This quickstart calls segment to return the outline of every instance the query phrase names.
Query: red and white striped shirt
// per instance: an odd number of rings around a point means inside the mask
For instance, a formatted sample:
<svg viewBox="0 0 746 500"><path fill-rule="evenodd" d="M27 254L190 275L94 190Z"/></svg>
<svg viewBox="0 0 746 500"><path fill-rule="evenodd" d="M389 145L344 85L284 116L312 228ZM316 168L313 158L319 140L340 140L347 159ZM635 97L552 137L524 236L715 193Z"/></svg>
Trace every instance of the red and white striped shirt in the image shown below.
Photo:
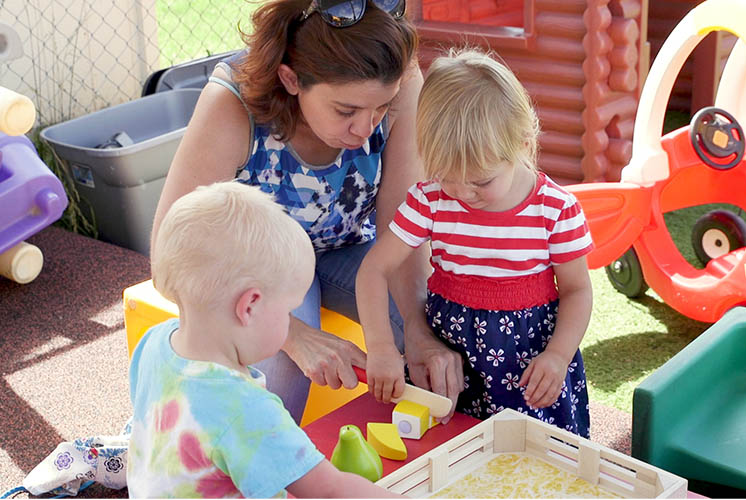
<svg viewBox="0 0 746 500"><path fill-rule="evenodd" d="M406 201L400 206L389 228L407 244L415 248L430 239L432 248L431 263L436 271L428 283L431 290L443 294L434 288L446 290L451 297L446 297L468 306L495 309L526 307L557 297L552 265L568 262L589 253L593 246L587 223L577 199L544 174L539 172L534 190L522 203L510 210L495 212L472 209L460 201L448 196L435 181L419 183L409 189ZM452 287L464 288L464 278L472 278L471 291L461 292L448 290ZM485 287L496 288L485 297L475 289ZM529 291L525 288L538 286L541 290Z"/></svg>

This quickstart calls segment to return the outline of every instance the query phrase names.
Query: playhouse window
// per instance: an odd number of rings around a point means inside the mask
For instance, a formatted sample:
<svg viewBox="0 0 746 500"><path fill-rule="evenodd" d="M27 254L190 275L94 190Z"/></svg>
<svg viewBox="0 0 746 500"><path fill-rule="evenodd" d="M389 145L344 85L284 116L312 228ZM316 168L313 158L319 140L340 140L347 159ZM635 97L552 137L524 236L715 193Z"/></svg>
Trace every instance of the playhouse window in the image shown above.
<svg viewBox="0 0 746 500"><path fill-rule="evenodd" d="M474 0L464 1L442 0L422 0L423 20L428 21L454 22L484 26L524 28L524 23L523 17L525 0Z"/></svg>
<svg viewBox="0 0 746 500"><path fill-rule="evenodd" d="M534 0L422 0L422 20L419 29L428 37L439 39L449 39L448 33L457 33L461 40L470 40L473 36L476 41L494 39L508 40L513 39L517 45L525 44L533 30Z"/></svg>

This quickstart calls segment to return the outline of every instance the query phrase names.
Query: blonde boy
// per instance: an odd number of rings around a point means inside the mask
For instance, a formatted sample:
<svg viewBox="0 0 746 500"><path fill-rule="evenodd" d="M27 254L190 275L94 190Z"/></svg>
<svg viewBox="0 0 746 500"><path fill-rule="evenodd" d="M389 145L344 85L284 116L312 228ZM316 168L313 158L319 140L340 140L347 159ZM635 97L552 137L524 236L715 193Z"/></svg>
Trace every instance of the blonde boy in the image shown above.
<svg viewBox="0 0 746 500"><path fill-rule="evenodd" d="M287 491L298 497L354 496L373 497L388 494L360 476L340 472L329 463L294 422L278 397L264 389L262 373L249 366L278 352L287 338L290 311L300 304L313 279L315 256L307 233L266 194L256 188L232 182L200 187L176 201L163 219L151 253L153 281L159 292L179 306L180 317L151 328L136 347L129 371L134 414L127 478L131 497L262 497L285 496Z"/></svg>

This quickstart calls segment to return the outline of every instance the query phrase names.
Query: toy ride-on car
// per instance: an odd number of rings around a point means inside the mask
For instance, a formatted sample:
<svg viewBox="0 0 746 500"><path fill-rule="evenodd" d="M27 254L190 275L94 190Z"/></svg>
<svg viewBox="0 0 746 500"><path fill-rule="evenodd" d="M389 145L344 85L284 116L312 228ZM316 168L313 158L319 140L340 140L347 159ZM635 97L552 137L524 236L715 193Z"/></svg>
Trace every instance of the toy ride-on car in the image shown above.
<svg viewBox="0 0 746 500"><path fill-rule="evenodd" d="M694 226L692 236L695 252L705 267L698 270L682 256L667 229L663 214L684 208L716 203L745 208L746 166L744 159L744 132L739 122L746 122L746 2L735 0L709 0L694 8L676 27L661 48L652 66L642 91L635 122L632 158L621 174L621 182L576 184L567 187L579 200L587 216L595 246L588 258L590 268L607 267L607 273L616 288L632 298L650 286L668 305L686 316L704 322L715 322L729 309L746 303L746 223L736 214L727 210L718 210L701 217ZM715 30L726 30L740 37L727 62L718 89L715 105L698 111L689 125L662 136L664 115L673 84L686 58L703 37Z"/></svg>

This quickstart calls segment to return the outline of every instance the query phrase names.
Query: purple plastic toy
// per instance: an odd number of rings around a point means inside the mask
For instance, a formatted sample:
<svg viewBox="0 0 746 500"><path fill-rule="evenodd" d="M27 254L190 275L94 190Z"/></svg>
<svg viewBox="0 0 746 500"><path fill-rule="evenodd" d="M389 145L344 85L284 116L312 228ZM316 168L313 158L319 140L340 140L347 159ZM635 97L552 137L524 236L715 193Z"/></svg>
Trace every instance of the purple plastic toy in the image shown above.
<svg viewBox="0 0 746 500"><path fill-rule="evenodd" d="M40 159L31 141L24 136L10 136L0 133L0 254L26 239L59 219L68 203L67 197L60 181Z"/></svg>

